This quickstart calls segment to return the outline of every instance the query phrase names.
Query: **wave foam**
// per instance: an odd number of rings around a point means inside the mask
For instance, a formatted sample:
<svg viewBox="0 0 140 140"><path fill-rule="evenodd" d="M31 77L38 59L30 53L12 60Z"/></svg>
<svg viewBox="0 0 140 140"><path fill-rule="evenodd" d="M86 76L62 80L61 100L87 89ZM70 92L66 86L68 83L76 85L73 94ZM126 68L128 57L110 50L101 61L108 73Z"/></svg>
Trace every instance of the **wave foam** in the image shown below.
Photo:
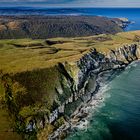
<svg viewBox="0 0 140 140"><path fill-rule="evenodd" d="M88 128L89 121L90 119L93 115L95 111L104 106L105 106L105 103L104 102L106 98L110 98L110 95L109 94L105 94L110 88L109 84L104 85L106 84L103 85L105 86L102 86L96 95L94 95L92 100L87 104L83 107L82 106L81 112L87 113L88 115L88 116L84 118L80 121L74 125L73 124L73 128L77 128L81 130L84 130ZM79 113L80 115L80 112Z"/></svg>

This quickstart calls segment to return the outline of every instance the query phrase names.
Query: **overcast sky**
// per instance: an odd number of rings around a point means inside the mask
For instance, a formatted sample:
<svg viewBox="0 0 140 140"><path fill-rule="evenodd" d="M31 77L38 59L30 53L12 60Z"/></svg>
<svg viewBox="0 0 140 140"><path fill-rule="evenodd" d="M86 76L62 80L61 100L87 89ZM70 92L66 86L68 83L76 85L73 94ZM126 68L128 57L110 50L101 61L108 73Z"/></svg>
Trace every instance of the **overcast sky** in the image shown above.
<svg viewBox="0 0 140 140"><path fill-rule="evenodd" d="M4 5L11 6L35 6L52 7L140 7L140 0L0 0L0 6L6 6Z"/></svg>

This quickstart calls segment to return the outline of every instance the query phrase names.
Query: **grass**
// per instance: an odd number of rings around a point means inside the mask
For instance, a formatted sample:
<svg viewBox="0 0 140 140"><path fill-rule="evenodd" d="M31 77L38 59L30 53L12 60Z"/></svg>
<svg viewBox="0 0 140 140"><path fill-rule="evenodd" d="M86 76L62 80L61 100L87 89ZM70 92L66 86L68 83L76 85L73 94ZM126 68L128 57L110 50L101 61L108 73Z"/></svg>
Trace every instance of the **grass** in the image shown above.
<svg viewBox="0 0 140 140"><path fill-rule="evenodd" d="M30 108L23 108L30 105L35 107L40 105L40 103L47 101L47 109L51 110L52 105L54 100L57 99L57 94L55 89L56 87L61 89L62 83L63 83L65 87L65 79L60 78L61 75L56 67L53 66L60 62L68 62L74 65L70 68L68 64L65 67L69 73L73 75L74 79L77 80L77 72L78 70L74 63L80 59L84 54L88 53L91 48L96 48L98 51L106 53L111 50L119 47L125 44L128 44L134 42L136 36L140 36L140 31L131 32L119 33L115 35L108 35L102 34L102 35L86 37L68 38L58 38L48 39L51 41L60 41L65 43L59 44L59 43L52 45L45 44L45 40L20 39L6 40L0 40L0 69L5 73L14 73L14 80L21 84L28 92L23 97L25 98L19 98L18 102L23 104L20 112L23 116L27 116L32 114ZM11 132L11 123L8 118L8 114L6 108L0 108L0 139L6 140L11 139L11 140L22 139L15 133ZM0 104L2 99L4 97L4 89L0 80ZM48 132L53 130L52 126L48 126ZM65 94L69 92L65 88L65 93L62 98L65 100ZM42 69L44 70L39 70ZM46 108L46 103L45 106Z"/></svg>
<svg viewBox="0 0 140 140"><path fill-rule="evenodd" d="M17 133L12 131L11 126L11 121L8 116L8 111L6 109L2 108L0 108L0 139L3 140L21 140L22 139Z"/></svg>
<svg viewBox="0 0 140 140"><path fill-rule="evenodd" d="M22 138L15 132L13 132L12 125L12 121L9 116L8 111L5 106L4 107L2 100L3 102L4 96L4 87L2 86L2 82L0 79L0 140L10 140L8 139L13 140L21 140Z"/></svg>
<svg viewBox="0 0 140 140"><path fill-rule="evenodd" d="M52 45L50 46L45 43L45 40L40 40L22 39L2 40L0 40L0 69L1 69L6 73L15 73L30 70L28 71L38 68L46 68L51 67L55 65L59 62L66 62L64 61L72 62L77 61L80 57L86 53L92 48L96 48L98 51L107 53L110 49L113 49L119 47L124 44L131 43L132 43L135 37L135 36L140 34L140 31L133 31L135 32L131 32L119 33L115 35L101 35L88 37L68 38L58 38L50 39L50 41L64 41L63 45L58 43L59 44Z"/></svg>

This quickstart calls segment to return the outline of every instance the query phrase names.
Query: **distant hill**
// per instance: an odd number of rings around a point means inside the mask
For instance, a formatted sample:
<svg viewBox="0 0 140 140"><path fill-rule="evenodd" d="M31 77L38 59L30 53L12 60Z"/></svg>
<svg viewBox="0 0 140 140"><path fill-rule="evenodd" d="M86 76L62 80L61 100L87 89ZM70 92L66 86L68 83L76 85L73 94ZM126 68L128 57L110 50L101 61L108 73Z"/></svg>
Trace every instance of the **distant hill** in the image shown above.
<svg viewBox="0 0 140 140"><path fill-rule="evenodd" d="M97 94L96 91L98 85L103 81L109 77L116 73L117 68L122 69L130 63L140 58L140 46L138 42L140 41L140 31L135 31L131 32L123 32L112 35L108 35L104 34L87 37L69 38L33 39L14 39L0 40L0 113L0 140L21 140L24 136L24 140L42 140L46 139L47 140L49 135L53 136L58 128L67 122L68 118L82 104L86 104L92 96L96 98L92 93ZM34 120L35 132L31 128L31 133L27 128L32 120ZM83 117L79 116L74 117L74 123L84 117L82 112ZM10 23L11 27L16 28L15 24ZM96 83L97 79L93 77L99 77L98 84ZM45 121L44 124L39 122ZM60 138L62 133L55 133L60 134ZM54 119L52 123L52 118Z"/></svg>
<svg viewBox="0 0 140 140"><path fill-rule="evenodd" d="M78 37L95 35L104 33L108 34L112 34L123 31L123 28L119 25L122 25L123 20L122 22L120 19L112 19L104 17L92 16L0 16L0 39L9 39L26 38L41 39L57 37Z"/></svg>

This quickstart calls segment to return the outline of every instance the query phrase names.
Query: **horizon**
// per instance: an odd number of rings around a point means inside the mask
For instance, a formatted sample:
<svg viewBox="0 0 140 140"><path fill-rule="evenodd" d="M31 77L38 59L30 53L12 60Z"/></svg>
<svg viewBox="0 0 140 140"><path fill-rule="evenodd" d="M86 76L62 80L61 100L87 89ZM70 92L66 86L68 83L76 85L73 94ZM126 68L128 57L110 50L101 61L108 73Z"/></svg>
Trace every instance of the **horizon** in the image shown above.
<svg viewBox="0 0 140 140"><path fill-rule="evenodd" d="M133 0L133 2L129 0L97 0L87 0L86 2L83 0L53 0L53 2L50 0L24 0L26 1L20 0L10 0L12 1L6 0L1 0L0 5L0 7L35 7L58 8L140 8L140 1L138 0Z"/></svg>
<svg viewBox="0 0 140 140"><path fill-rule="evenodd" d="M10 5L6 6L1 6L0 4L0 8L29 8L44 9L78 9L76 8L83 9L87 9L85 8L90 9L94 9L92 8L99 9L140 9L140 7L83 7L85 6L81 7L75 7L77 6L73 7L67 7L65 6L66 7L53 6L55 7L51 6L46 7L48 6L40 6L36 7L35 5L31 6L25 6L23 5L19 6L13 5L15 6L8 6Z"/></svg>

